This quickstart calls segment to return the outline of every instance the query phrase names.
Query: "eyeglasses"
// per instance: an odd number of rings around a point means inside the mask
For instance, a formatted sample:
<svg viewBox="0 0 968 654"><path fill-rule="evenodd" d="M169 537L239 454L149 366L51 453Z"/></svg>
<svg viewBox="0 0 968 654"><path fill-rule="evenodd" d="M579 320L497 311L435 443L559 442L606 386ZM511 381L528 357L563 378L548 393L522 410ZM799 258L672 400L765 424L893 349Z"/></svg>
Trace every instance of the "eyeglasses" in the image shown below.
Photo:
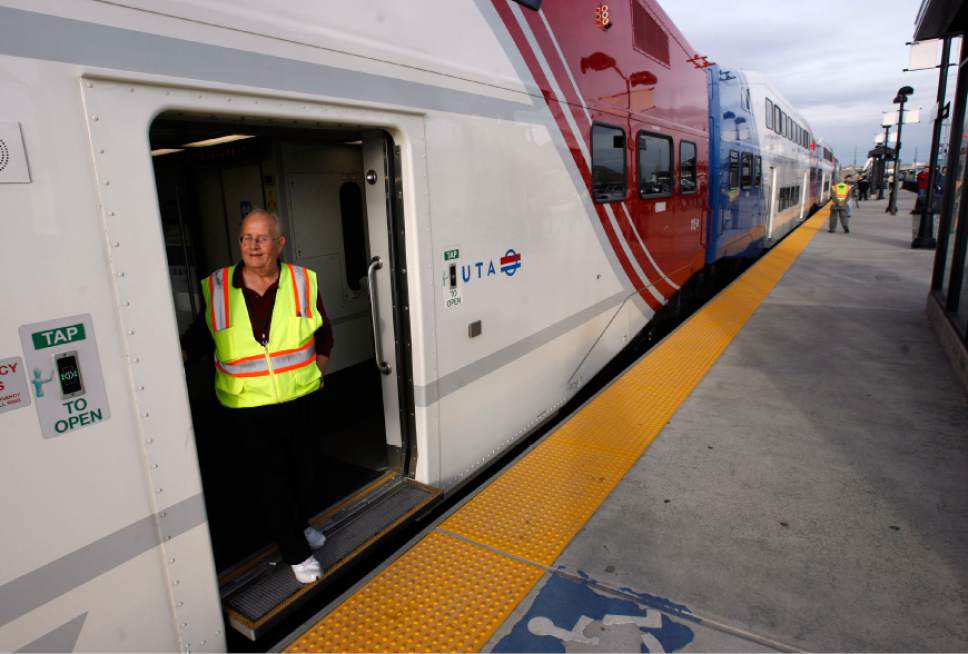
<svg viewBox="0 0 968 654"><path fill-rule="evenodd" d="M263 246L277 239L273 237L264 235L255 236L249 235L244 235L239 238L240 244L250 247L254 244L261 246Z"/></svg>

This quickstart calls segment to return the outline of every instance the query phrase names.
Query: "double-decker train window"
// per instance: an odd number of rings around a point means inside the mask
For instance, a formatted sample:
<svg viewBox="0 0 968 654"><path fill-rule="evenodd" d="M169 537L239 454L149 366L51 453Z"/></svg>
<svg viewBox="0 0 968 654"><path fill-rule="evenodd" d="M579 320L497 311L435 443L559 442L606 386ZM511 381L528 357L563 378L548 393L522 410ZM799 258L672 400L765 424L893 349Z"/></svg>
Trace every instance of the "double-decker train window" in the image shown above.
<svg viewBox="0 0 968 654"><path fill-rule="evenodd" d="M774 131L778 134L782 133L783 119L783 113L779 106L774 106Z"/></svg>
<svg viewBox="0 0 968 654"><path fill-rule="evenodd" d="M592 182L592 193L594 201L599 203L625 200L627 192L626 138L624 130L613 126L595 123L592 127L591 134Z"/></svg>
<svg viewBox="0 0 968 654"><path fill-rule="evenodd" d="M765 115L766 127L769 131L773 129L774 121L774 106L772 102L769 98L765 98Z"/></svg>
<svg viewBox="0 0 968 654"><path fill-rule="evenodd" d="M735 151L730 151L729 156L729 190L737 189L739 186L739 154Z"/></svg>
<svg viewBox="0 0 968 654"><path fill-rule="evenodd" d="M753 161L752 154L748 152L744 152L742 155L742 163L741 188L750 188L753 184Z"/></svg>
<svg viewBox="0 0 968 654"><path fill-rule="evenodd" d="M694 193L697 189L697 148L696 144L688 141L680 141L680 193Z"/></svg>
<svg viewBox="0 0 968 654"><path fill-rule="evenodd" d="M762 160L761 156L756 156L754 160L754 178L753 180L754 186L759 187L762 182Z"/></svg>
<svg viewBox="0 0 968 654"><path fill-rule="evenodd" d="M638 132L638 183L640 197L645 198L671 195L673 191L672 139L666 136L643 132Z"/></svg>

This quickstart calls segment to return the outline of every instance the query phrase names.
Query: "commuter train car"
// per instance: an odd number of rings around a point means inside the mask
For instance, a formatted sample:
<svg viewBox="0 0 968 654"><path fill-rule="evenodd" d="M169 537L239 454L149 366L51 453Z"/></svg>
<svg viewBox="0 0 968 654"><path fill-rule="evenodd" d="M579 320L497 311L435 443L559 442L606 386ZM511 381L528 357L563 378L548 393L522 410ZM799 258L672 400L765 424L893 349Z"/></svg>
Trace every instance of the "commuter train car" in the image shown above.
<svg viewBox="0 0 968 654"><path fill-rule="evenodd" d="M745 77L748 81L754 113L760 116L757 122L763 131L762 144L765 187L768 198L764 247L769 248L790 231L806 217L815 203L814 189L817 167L813 165L815 143L811 129L805 120L787 100L760 73L746 72Z"/></svg>
<svg viewBox="0 0 968 654"><path fill-rule="evenodd" d="M814 155L814 165L816 169L816 178L814 195L817 199L818 206L830 201L832 185L837 181L840 174L840 166L832 150L826 144L822 138L817 140Z"/></svg>
<svg viewBox="0 0 968 654"><path fill-rule="evenodd" d="M756 257L773 245L813 211L828 200L834 169L831 150L817 143L809 125L761 74L730 69L713 64L709 69L710 149L710 181L709 240L706 256L707 265L724 259Z"/></svg>
<svg viewBox="0 0 968 654"><path fill-rule="evenodd" d="M757 122L751 98L751 89L743 72L712 65L709 69L709 101L711 136L710 160L712 173L710 186L709 237L706 258L708 264L731 258L752 258L763 252L769 207L769 179L765 183L763 176L762 128Z"/></svg>
<svg viewBox="0 0 968 654"><path fill-rule="evenodd" d="M317 554L333 572L543 424L647 324L708 261L711 152L706 64L653 0L611 6L502 0L454 3L377 1L326 13L310 0L281 3L186 0L52 1L0 0L0 200L9 214L4 229L4 310L0 316L0 484L5 535L0 572L0 648L7 650L224 650L227 626L256 639L321 587L297 585L250 514L251 496L213 397L211 360L183 362L181 337L203 310L199 280L237 259L241 217L263 206L281 216L288 238L283 258L316 270L336 343L317 409L321 458L328 468L315 522L332 541ZM798 215L788 188L801 184L794 147L756 117L766 85L748 84L747 125L768 136L762 142L765 238L779 239Z"/></svg>

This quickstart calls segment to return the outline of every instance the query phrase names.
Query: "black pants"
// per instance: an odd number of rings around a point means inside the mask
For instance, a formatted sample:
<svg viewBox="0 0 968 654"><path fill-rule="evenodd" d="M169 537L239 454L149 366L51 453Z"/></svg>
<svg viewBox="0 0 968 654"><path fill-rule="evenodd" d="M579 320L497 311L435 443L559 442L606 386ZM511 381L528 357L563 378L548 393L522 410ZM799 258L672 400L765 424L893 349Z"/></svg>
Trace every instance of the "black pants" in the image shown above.
<svg viewBox="0 0 968 654"><path fill-rule="evenodd" d="M319 455L319 433L310 411L316 392L287 403L242 409L225 409L231 428L231 433L241 449L245 467L243 478L251 480L250 488L257 515L273 537L285 562L291 565L304 561L312 554L303 533L316 499Z"/></svg>

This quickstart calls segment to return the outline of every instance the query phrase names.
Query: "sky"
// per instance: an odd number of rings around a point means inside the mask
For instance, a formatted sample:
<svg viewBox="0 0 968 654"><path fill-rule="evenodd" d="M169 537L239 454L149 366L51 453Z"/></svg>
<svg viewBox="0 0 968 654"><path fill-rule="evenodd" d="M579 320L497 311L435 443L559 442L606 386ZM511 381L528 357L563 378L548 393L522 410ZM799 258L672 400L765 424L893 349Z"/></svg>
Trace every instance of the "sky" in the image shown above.
<svg viewBox="0 0 968 654"><path fill-rule="evenodd" d="M900 87L911 86L915 91L904 108L921 108L921 123L902 127L902 158L904 162L929 159L932 130L930 111L936 101L939 70L902 72L909 64L909 47L905 44L912 40L920 0L796 0L736 0L728 4L718 0L658 0L660 4L697 52L723 66L763 72L809 123L814 133L832 145L836 156L846 165L853 164L855 147L858 164L862 166L877 134L884 134L880 126L883 112L898 108L891 102ZM956 77L952 74L948 81L950 95ZM953 47L951 60L958 60Z"/></svg>

